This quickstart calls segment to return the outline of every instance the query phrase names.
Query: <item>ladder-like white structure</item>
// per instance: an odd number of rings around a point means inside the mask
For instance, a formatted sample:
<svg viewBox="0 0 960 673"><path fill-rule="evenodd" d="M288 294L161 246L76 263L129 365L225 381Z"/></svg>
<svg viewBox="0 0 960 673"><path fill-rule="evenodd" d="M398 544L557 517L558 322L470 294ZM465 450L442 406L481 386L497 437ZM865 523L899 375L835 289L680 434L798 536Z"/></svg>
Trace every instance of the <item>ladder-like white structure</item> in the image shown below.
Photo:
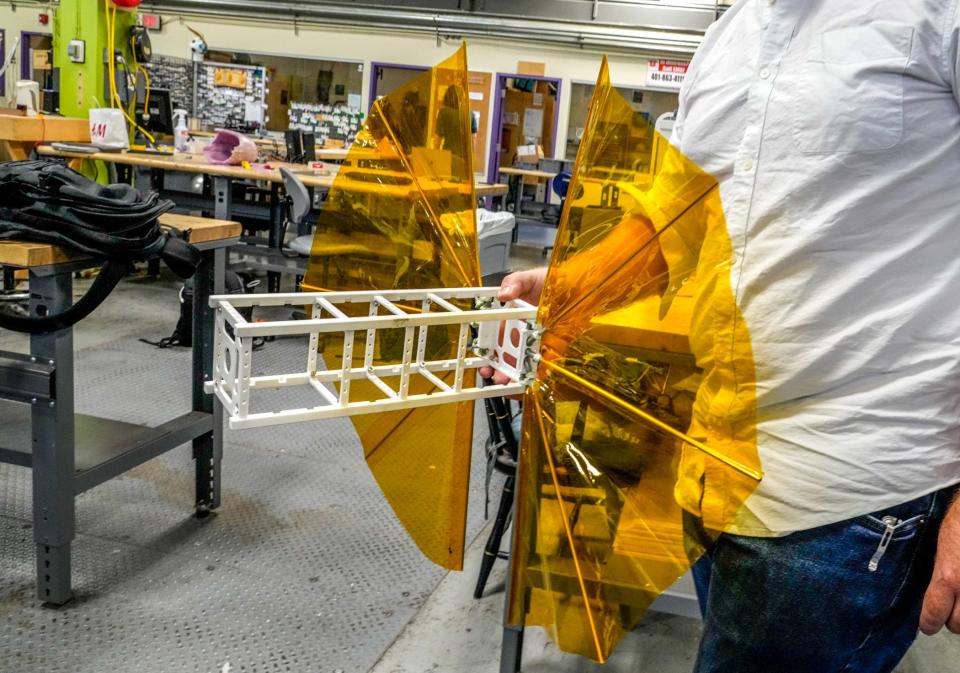
<svg viewBox="0 0 960 673"><path fill-rule="evenodd" d="M519 300L502 303L497 299L499 287L391 291L228 295L211 297L210 304L215 310L215 334L213 380L206 383L206 392L215 394L223 404L230 428L249 428L388 411L522 393L539 359L540 329L535 325L536 307ZM309 336L302 371L253 376L254 337L286 337ZM251 408L251 393L255 390L307 385L315 391L318 403L314 406L257 411ZM427 360L428 328L455 325L459 330L455 358ZM239 312L243 307L308 307L310 319L250 322ZM377 330L404 329L401 360L379 364L376 352ZM322 335L342 333L342 366L336 369L324 368L318 352ZM510 383L500 385L467 385L467 373L487 365L508 376ZM375 400L351 401L351 381L367 380L384 394ZM363 366L353 367L356 334L365 334ZM420 376L432 385L427 392L411 393L411 381ZM351 316L355 309L345 310L348 305L366 305L366 315Z"/></svg>

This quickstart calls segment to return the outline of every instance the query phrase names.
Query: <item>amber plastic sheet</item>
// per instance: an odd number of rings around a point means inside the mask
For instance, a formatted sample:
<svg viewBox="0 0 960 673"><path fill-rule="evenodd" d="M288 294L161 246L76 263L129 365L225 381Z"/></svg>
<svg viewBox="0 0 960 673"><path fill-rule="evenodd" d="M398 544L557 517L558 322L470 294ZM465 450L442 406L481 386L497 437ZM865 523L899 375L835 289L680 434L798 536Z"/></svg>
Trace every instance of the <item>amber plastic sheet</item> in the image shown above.
<svg viewBox="0 0 960 673"><path fill-rule="evenodd" d="M732 522L761 476L756 447L755 374L749 335L730 286L731 249L715 180L670 146L611 86L604 60L569 190L538 318L545 331L538 381L525 397L525 405L509 622L548 627L560 648L603 662L626 632L634 627L651 603L696 562L716 535Z"/></svg>
<svg viewBox="0 0 960 673"><path fill-rule="evenodd" d="M375 103L334 182L319 218L303 287L306 291L470 287L480 285L471 146L466 50L464 45L455 55ZM427 557L448 569L462 568L474 404L464 403L351 418L362 442L368 466L397 516ZM379 332L374 347L374 365L400 362L407 337L403 329ZM429 328L427 343L427 359L454 357L457 343L455 328ZM343 338L327 338L320 346L327 368L341 367ZM350 399L376 399L384 396L371 382L353 381ZM363 334L357 333L352 353L353 367L363 366L366 345ZM421 376L411 379L409 394L430 392L434 386Z"/></svg>

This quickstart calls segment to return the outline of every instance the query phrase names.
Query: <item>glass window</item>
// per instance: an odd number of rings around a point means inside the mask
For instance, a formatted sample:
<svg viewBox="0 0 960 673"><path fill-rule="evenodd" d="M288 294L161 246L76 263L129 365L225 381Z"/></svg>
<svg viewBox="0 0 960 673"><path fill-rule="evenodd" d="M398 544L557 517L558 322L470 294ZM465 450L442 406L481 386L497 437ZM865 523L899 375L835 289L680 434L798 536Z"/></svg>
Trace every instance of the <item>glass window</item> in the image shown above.
<svg viewBox="0 0 960 673"><path fill-rule="evenodd" d="M678 103L678 95L674 93L647 90L636 87L617 86L616 89L631 106L636 111L652 124L664 113L676 111ZM595 84L573 82L571 90L571 102L565 156L569 160L575 160L585 124L589 107L594 92Z"/></svg>
<svg viewBox="0 0 960 673"><path fill-rule="evenodd" d="M363 63L316 59L305 57L291 57L221 50L209 51L205 58L206 62L222 62L265 67L269 74L268 92L266 98L268 120L266 129L274 131L284 131L289 128L291 105L319 106L320 110L331 108L347 108L358 112L362 109L361 99L363 73Z"/></svg>

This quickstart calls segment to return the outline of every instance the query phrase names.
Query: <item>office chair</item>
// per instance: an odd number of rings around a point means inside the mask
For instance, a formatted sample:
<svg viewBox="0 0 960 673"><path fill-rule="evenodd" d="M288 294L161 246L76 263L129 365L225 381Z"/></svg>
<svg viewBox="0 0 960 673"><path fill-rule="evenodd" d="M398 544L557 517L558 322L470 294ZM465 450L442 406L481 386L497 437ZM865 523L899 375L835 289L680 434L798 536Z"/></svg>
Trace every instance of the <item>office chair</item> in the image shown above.
<svg viewBox="0 0 960 673"><path fill-rule="evenodd" d="M551 182L551 187L553 191L560 199L560 203L556 218L558 226L564 208L565 200L572 176L571 172L563 171L554 176ZM554 246L543 246L542 254L545 259Z"/></svg>
<svg viewBox="0 0 960 673"><path fill-rule="evenodd" d="M286 212L279 240L282 255L289 257L308 258L310 254L313 236L309 231L310 227L308 219L312 209L312 198L310 192L299 178L292 171L285 167L279 167L286 195L285 200L285 208ZM287 229L292 225L296 227L297 236L288 245L284 245ZM297 288L302 280L302 275L297 275Z"/></svg>

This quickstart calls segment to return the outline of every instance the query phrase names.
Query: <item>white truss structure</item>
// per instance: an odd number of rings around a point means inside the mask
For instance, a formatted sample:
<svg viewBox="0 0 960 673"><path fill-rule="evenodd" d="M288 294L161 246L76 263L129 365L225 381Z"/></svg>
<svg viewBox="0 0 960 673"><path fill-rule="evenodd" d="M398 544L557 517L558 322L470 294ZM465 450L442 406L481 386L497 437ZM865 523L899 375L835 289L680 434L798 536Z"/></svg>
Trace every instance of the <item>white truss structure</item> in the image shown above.
<svg viewBox="0 0 960 673"><path fill-rule="evenodd" d="M228 295L211 297L210 304L215 310L214 379L206 384L206 392L216 394L223 405L231 429L248 428L390 411L521 393L531 380L539 349L540 331L535 323L536 307L519 300L502 303L497 299L499 287L391 291ZM302 372L253 375L254 337L309 336ZM263 411L251 409L251 394L255 390L308 385L318 395L315 406ZM454 358L434 360L426 359L429 327L457 326L459 336ZM308 307L310 319L251 322L242 317L241 308L273 306ZM401 360L380 364L376 354L377 330L404 329ZM324 370L319 354L321 337L333 333L343 334L342 367ZM488 365L510 378L508 384L483 386L466 384L468 372ZM384 396L371 400L351 400L351 381L369 380ZM355 339L359 332L365 336L363 367L353 367ZM411 381L420 376L433 385L427 393L410 393ZM348 316L347 305L366 305L366 316ZM466 310L454 304L465 300L475 308ZM442 379L442 374L453 371L453 382Z"/></svg>

